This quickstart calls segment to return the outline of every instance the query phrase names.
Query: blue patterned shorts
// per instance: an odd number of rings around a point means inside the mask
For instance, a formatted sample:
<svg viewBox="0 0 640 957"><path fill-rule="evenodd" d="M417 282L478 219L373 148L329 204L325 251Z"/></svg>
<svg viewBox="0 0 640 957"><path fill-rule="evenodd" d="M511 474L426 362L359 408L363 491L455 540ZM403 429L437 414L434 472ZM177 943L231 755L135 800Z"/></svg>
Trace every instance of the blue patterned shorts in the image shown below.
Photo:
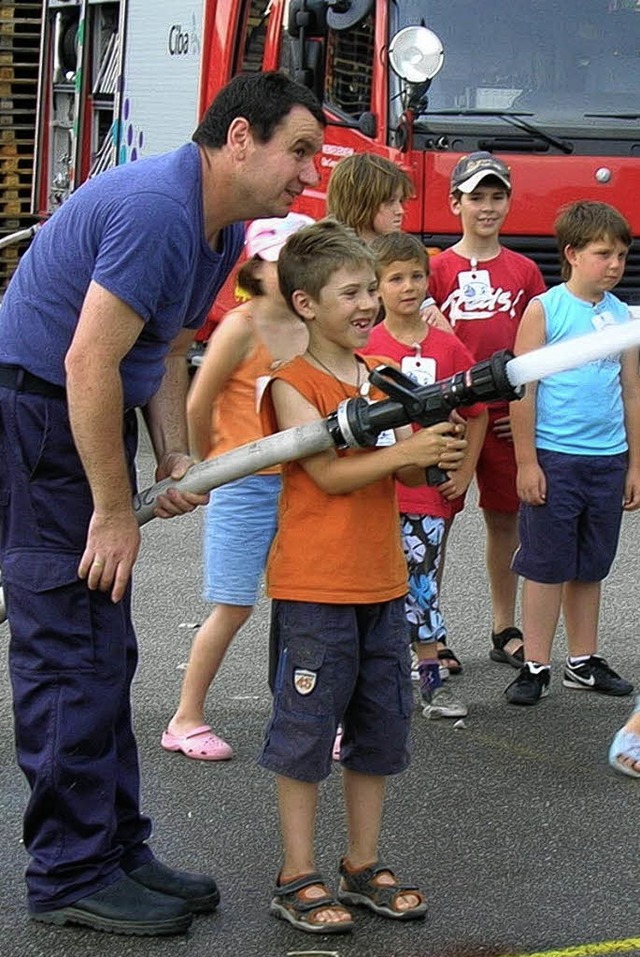
<svg viewBox="0 0 640 957"><path fill-rule="evenodd" d="M437 576L442 554L442 546L445 530L445 522L444 518L402 513L400 517L402 541L409 577L409 591L405 600L405 609L410 631L411 642L429 643L446 640L446 627L439 606L439 594Z"/></svg>

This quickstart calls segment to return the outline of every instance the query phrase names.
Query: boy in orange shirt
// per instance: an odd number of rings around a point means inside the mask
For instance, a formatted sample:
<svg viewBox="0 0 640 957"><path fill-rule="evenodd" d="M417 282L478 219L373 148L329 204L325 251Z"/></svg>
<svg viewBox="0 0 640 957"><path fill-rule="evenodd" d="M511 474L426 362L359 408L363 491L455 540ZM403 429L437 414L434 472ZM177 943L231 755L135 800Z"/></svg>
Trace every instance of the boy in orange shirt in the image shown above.
<svg viewBox="0 0 640 957"><path fill-rule="evenodd" d="M417 485L425 481L425 467L435 464L454 471L463 459L466 442L455 425L447 422L413 433L409 427L398 431L399 442L374 449L329 450L284 466L278 530L267 567L267 590L273 601L272 631L275 670L273 711L259 763L276 774L284 858L271 903L270 912L308 933L341 933L353 929L353 919L344 904L363 905L388 918L402 920L421 918L427 909L423 896L415 887L399 884L392 870L378 859L378 844L386 776L404 771L409 762L408 741L412 704L408 634L404 610L407 574L398 525L394 478ZM276 372L265 400L265 421L271 416L271 430L297 427L325 417L342 401L359 395L382 398L368 383L368 371L380 361L355 355L365 345L379 308L374 257L351 230L330 219L302 229L288 240L277 263L282 294L309 328L309 348ZM334 738L339 722L344 728L341 751L348 835L347 851L340 863L339 904L315 868L314 835L319 782L330 774Z"/></svg>

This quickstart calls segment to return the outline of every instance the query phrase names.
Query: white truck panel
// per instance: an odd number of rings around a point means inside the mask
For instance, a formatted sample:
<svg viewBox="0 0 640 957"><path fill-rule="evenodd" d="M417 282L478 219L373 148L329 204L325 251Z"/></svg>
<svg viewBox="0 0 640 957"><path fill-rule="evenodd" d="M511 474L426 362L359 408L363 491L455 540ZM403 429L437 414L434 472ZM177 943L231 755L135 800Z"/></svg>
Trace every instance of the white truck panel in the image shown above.
<svg viewBox="0 0 640 957"><path fill-rule="evenodd" d="M124 71L119 127L118 164L170 150L189 140L197 124L201 61L203 49L204 0L128 0L127 8Z"/></svg>

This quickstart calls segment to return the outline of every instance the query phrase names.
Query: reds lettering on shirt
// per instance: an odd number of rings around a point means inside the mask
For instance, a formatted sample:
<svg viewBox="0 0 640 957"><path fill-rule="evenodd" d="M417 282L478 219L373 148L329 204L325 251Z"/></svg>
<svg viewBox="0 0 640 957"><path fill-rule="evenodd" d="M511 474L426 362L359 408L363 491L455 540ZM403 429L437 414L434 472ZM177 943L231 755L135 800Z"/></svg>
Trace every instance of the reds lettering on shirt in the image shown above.
<svg viewBox="0 0 640 957"><path fill-rule="evenodd" d="M525 290L521 288L515 291L498 287L494 289L488 281L479 288L477 283L464 282L460 273L459 280L460 286L446 298L441 308L453 326L459 320L474 320L489 319L497 313L508 313L511 318L516 318L523 310L517 311L517 306L525 295Z"/></svg>
<svg viewBox="0 0 640 957"><path fill-rule="evenodd" d="M485 359L497 350L512 349L518 324L527 305L531 298L545 291L544 280L536 264L525 256L503 247L493 260L476 263L449 249L432 258L429 292L458 335L478 362Z"/></svg>

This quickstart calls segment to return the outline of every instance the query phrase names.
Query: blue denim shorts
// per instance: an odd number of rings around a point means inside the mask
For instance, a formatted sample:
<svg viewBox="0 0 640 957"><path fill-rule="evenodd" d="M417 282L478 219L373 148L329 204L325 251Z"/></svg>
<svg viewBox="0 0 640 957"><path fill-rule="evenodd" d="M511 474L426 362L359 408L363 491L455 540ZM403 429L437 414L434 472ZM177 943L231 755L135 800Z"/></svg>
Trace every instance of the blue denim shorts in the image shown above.
<svg viewBox="0 0 640 957"><path fill-rule="evenodd" d="M321 604L276 600L272 608L272 653L275 657L273 711L258 764L280 775L302 781L317 782L329 776L332 764L332 748L338 724L343 726L341 761L345 767L364 774L387 775L402 772L409 764L409 737L412 706L409 643L403 598L377 604L353 605Z"/></svg>
<svg viewBox="0 0 640 957"><path fill-rule="evenodd" d="M281 486L281 475L268 474L249 476L224 485L214 490L206 510L204 530L204 597L206 601L242 606L253 606L257 601L261 579L270 547L277 527L278 500Z"/></svg>
<svg viewBox="0 0 640 957"><path fill-rule="evenodd" d="M627 453L608 456L579 456L538 449L538 460L547 480L547 500L543 506L520 505L519 530L520 543L512 562L513 571L532 581L554 584L570 581L600 581L608 575L617 550L622 516L622 506L627 466Z"/></svg>

